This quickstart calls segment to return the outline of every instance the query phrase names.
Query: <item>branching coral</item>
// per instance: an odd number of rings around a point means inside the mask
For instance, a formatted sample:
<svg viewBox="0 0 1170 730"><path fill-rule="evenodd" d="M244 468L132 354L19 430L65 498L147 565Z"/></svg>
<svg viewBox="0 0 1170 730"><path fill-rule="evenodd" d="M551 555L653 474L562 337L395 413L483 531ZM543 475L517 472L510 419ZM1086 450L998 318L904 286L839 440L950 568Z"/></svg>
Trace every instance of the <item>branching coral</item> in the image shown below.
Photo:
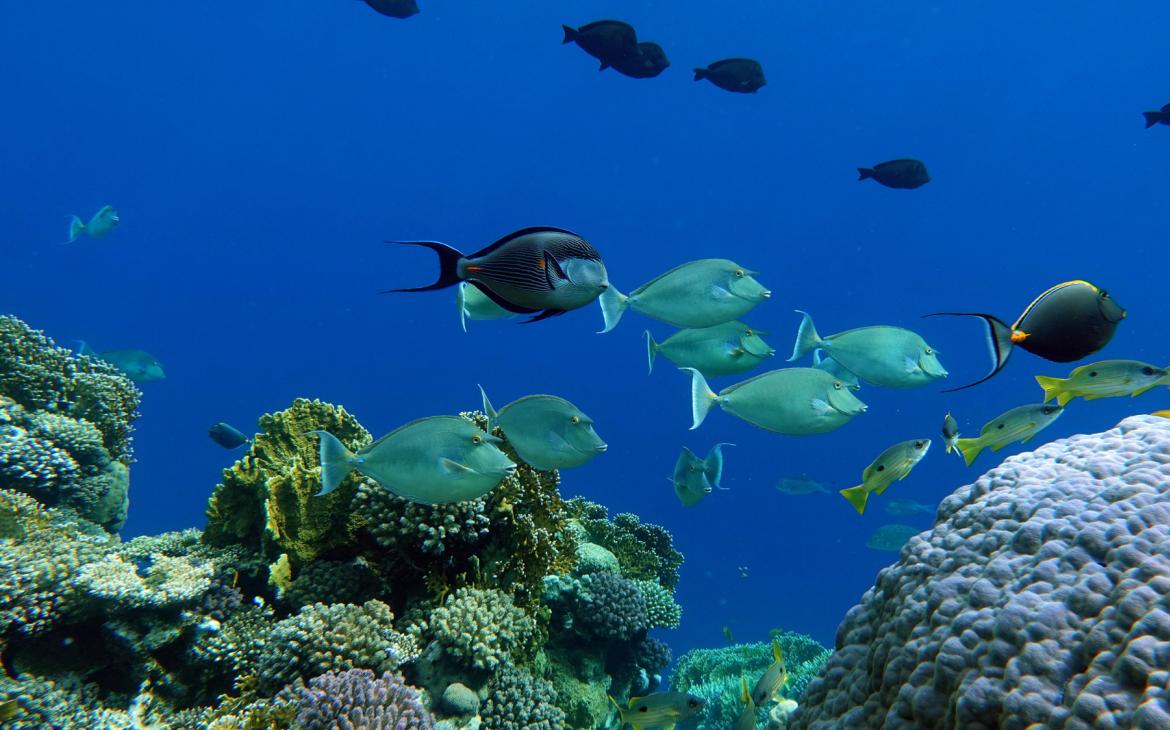
<svg viewBox="0 0 1170 730"><path fill-rule="evenodd" d="M432 730L434 726L433 718L424 706L417 690L403 683L402 676L386 672L380 677L366 669L354 669L338 673L328 672L294 688L296 708L296 727L301 730Z"/></svg>
<svg viewBox="0 0 1170 730"><path fill-rule="evenodd" d="M343 562L322 560L311 563L299 571L283 594L284 601L296 608L316 603L362 603L374 598L380 598L389 592L389 587L364 559Z"/></svg>
<svg viewBox="0 0 1170 730"><path fill-rule="evenodd" d="M486 515L486 498L448 504L428 505L412 502L397 496L373 482L365 481L359 485L352 509L363 517L363 526L379 546L390 549L439 556L465 546L476 545L488 535L490 520Z"/></svg>
<svg viewBox="0 0 1170 730"><path fill-rule="evenodd" d="M637 516L629 513L618 514L610 521L605 507L578 497L567 502L568 515L585 531L589 541L608 549L617 557L623 575L628 578L652 580L671 590L677 587L679 569L684 558L673 546L673 540L669 532L661 526L642 522Z"/></svg>
<svg viewBox="0 0 1170 730"><path fill-rule="evenodd" d="M585 576L579 580L579 588L574 597L575 626L585 634L607 639L627 640L648 629L646 603L639 588L631 581L610 573L597 573Z"/></svg>
<svg viewBox="0 0 1170 730"><path fill-rule="evenodd" d="M647 624L649 628L656 628L677 629L681 622L682 608L675 600L672 592L662 586L658 582L649 580L633 580L634 585L640 590L646 605Z"/></svg>
<svg viewBox="0 0 1170 730"><path fill-rule="evenodd" d="M519 670L507 669L496 675L491 691L481 711L482 725L483 730L565 730L565 714L556 704L556 693L549 684Z"/></svg>
<svg viewBox="0 0 1170 730"><path fill-rule="evenodd" d="M458 590L440 607L431 612L430 627L436 639L445 652L476 668L493 670L503 663L510 663L514 656L531 648L536 632L536 623L523 609L515 606L510 595L494 589L481 590L464 587Z"/></svg>
<svg viewBox="0 0 1170 730"><path fill-rule="evenodd" d="M171 557L161 554L152 554L147 568L141 570L136 563L127 562L114 552L103 558L83 565L77 572L76 581L86 593L109 604L114 611L125 611L137 608L169 608L191 604L202 597L211 587L214 567L210 562L184 557Z"/></svg>

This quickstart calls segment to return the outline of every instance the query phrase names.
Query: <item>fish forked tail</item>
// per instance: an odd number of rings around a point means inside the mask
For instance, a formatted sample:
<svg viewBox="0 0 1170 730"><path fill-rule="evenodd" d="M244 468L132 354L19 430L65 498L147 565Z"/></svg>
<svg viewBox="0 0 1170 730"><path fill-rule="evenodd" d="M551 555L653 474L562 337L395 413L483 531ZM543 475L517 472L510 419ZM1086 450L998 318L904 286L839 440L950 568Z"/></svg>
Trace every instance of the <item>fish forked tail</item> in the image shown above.
<svg viewBox="0 0 1170 730"><path fill-rule="evenodd" d="M857 486L839 490L839 493L852 505L859 515L863 515L867 504L869 493L865 489L863 484Z"/></svg>
<svg viewBox="0 0 1170 730"><path fill-rule="evenodd" d="M680 368L683 372L688 372L692 375L691 399L693 422L690 430L697 429L701 424L709 412L712 405L718 401L718 395L712 391L701 373L693 368Z"/></svg>
<svg viewBox="0 0 1170 730"><path fill-rule="evenodd" d="M602 311L605 327L600 333L608 333L615 328L629 305L629 297L623 294L611 284L602 292L598 299Z"/></svg>
<svg viewBox="0 0 1170 730"><path fill-rule="evenodd" d="M86 227L84 222L77 215L70 215L69 232L69 239L64 243L74 243Z"/></svg>
<svg viewBox="0 0 1170 730"><path fill-rule="evenodd" d="M946 316L973 317L981 319L988 326L987 341L990 353L993 360L993 369L984 377L974 382L959 387L942 390L942 392L954 392L973 387L987 381L999 373L1007 364L1014 346L1013 331L1011 327L993 315L981 313L947 312L939 312L926 315L924 317Z"/></svg>
<svg viewBox="0 0 1170 730"><path fill-rule="evenodd" d="M354 454L347 449L337 438L327 431L319 430L312 430L304 433L317 435L320 439L319 453L322 487L316 496L326 495L335 490L354 468Z"/></svg>
<svg viewBox="0 0 1170 730"><path fill-rule="evenodd" d="M705 79L709 77L709 70L705 68L694 68L693 71L694 75L693 80L698 81Z"/></svg>
<svg viewBox="0 0 1170 730"><path fill-rule="evenodd" d="M486 431L489 435L493 432L494 422L499 415L492 405L489 400L485 390L480 384L479 387L482 399L483 410L487 418L487 424Z"/></svg>
<svg viewBox="0 0 1170 730"><path fill-rule="evenodd" d="M817 331L810 314L800 310L794 310L803 317L795 342L792 356L788 358L789 362L795 361L821 348L824 344Z"/></svg>
<svg viewBox="0 0 1170 730"><path fill-rule="evenodd" d="M1037 382L1044 390L1044 404L1055 398L1060 406L1064 406L1076 396L1064 390L1063 385L1066 381L1065 379L1047 376L1036 375L1035 378Z"/></svg>
<svg viewBox="0 0 1170 730"><path fill-rule="evenodd" d="M579 37L579 31L567 25L562 25L564 36L562 43L566 44L577 41Z"/></svg>
<svg viewBox="0 0 1170 730"><path fill-rule="evenodd" d="M720 485L723 466L723 460L722 447L727 446L735 446L735 444L725 442L721 442L712 446L703 461L705 475L713 488L728 491L729 489Z"/></svg>
<svg viewBox="0 0 1170 730"><path fill-rule="evenodd" d="M416 292L443 289L457 284L462 280L458 272L458 264L463 257L462 253L449 245L433 241L387 241L394 244L419 246L431 249L438 255L440 270L438 279L432 284L420 287L383 290L381 293L408 292Z"/></svg>
<svg viewBox="0 0 1170 730"><path fill-rule="evenodd" d="M652 373L653 366L658 352L658 344L653 338L649 330L645 330L645 335L647 343L648 375Z"/></svg>
<svg viewBox="0 0 1170 730"><path fill-rule="evenodd" d="M959 439L956 443L956 448L964 459L966 465L969 466L973 463L985 447L979 438L971 439Z"/></svg>
<svg viewBox="0 0 1170 730"><path fill-rule="evenodd" d="M1145 120L1145 128L1148 129L1154 126L1163 120L1163 112L1150 111L1148 112L1143 112L1143 116Z"/></svg>
<svg viewBox="0 0 1170 730"><path fill-rule="evenodd" d="M871 168L857 168L859 175L858 181L863 181L867 179L873 178L875 174L875 170Z"/></svg>

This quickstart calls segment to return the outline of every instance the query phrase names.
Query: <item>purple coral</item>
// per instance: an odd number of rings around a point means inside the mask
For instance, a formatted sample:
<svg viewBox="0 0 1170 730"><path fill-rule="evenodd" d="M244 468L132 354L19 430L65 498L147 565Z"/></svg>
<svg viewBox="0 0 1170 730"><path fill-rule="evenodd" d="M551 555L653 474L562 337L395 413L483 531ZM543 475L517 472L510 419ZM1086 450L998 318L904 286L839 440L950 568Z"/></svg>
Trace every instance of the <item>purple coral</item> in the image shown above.
<svg viewBox="0 0 1170 730"><path fill-rule="evenodd" d="M790 728L1068 728L1170 728L1170 489L1170 419L1138 415L1107 432L1064 439L1010 459L942 501L934 528L909 540L897 564L885 569L838 629L837 651L810 685Z"/></svg>
<svg viewBox="0 0 1170 730"><path fill-rule="evenodd" d="M405 684L401 676L386 671L380 678L369 670L352 669L341 673L329 672L311 679L306 686L302 685L295 687L296 705L296 727L306 730L434 730L433 716L426 710L416 689Z"/></svg>
<svg viewBox="0 0 1170 730"><path fill-rule="evenodd" d="M579 626L587 633L602 638L626 640L648 629L647 606L642 593L634 582L612 573L594 573L580 579L580 589L576 597L575 615Z"/></svg>

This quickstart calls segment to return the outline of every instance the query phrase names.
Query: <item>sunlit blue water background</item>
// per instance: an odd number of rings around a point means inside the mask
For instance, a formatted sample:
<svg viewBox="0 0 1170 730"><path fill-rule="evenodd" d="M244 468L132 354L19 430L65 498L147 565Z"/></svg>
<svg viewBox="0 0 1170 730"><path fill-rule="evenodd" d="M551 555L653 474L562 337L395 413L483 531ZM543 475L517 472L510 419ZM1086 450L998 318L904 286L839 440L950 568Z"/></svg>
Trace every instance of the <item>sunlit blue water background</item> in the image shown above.
<svg viewBox="0 0 1170 730"><path fill-rule="evenodd" d="M665 636L677 649L721 643L724 624L745 641L782 625L830 642L840 619L893 556L863 546L870 532L891 519L877 506L861 518L837 495L788 498L772 489L777 477L803 472L845 488L882 448L905 438L936 437L934 452L887 495L934 503L999 460L985 454L971 471L938 448L942 413L952 409L969 435L996 413L1041 395L1031 376L1069 370L1020 352L1001 377L967 392L862 390L871 411L831 435L801 439L766 434L717 411L691 433L687 379L663 359L647 378L642 330L666 337L671 329L632 313L605 337L596 306L533 326L474 322L465 336L458 328L453 293L378 296L378 289L431 282L435 265L429 253L386 246L386 238L436 238L471 251L518 227L545 223L578 231L603 251L614 283L624 291L687 259L721 256L757 270L775 296L746 318L785 356L805 308L824 334L878 322L916 328L938 349L955 385L983 375L987 356L976 324L918 318L939 308L989 311L1010 321L1039 291L1068 278L1086 278L1109 289L1131 314L1103 355L1170 363L1166 283L1168 128L1143 130L1140 112L1170 101L1167 46L1170 6L1163 2L983 4L887 2L428 2L407 22L382 18L355 0L238 3L58 2L6 3L0 35L5 101L0 120L0 311L16 314L66 344L82 337L98 349L143 348L160 357L169 379L145 385L126 535L202 525L205 500L232 455L207 440L206 427L221 419L251 429L257 416L305 395L343 404L377 435L417 417L476 408L481 383L497 405L535 391L564 395L594 417L610 452L563 477L563 490L668 526L686 557L679 597L685 608L683 628ZM656 79L636 80L605 72L574 46L562 46L560 25L622 17L664 47L674 65ZM729 441L724 492L687 511L678 504L666 479L682 444L702 452L715 441ZM1162 389L1139 399L1076 404L1038 440L1107 428L1129 413L1170 407ZM691 80L691 67L736 54L761 59L770 83L757 95L733 95ZM856 182L855 167L907 155L925 160L935 181L914 192ZM106 202L117 206L124 222L110 238L62 247L69 212L87 217Z"/></svg>

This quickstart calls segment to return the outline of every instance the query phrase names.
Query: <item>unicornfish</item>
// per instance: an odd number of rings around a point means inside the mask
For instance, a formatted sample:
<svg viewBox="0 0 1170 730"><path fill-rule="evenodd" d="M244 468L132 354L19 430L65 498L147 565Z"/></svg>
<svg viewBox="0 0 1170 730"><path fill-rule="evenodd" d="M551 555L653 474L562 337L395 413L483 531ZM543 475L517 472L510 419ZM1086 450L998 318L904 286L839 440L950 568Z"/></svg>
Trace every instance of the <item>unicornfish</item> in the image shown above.
<svg viewBox="0 0 1170 730"><path fill-rule="evenodd" d="M680 328L703 328L738 319L771 295L754 277L755 273L727 259L703 259L682 264L642 285L626 296L611 285L601 294L600 301L605 326L602 332L609 332L617 325L626 310L630 309Z"/></svg>
<svg viewBox="0 0 1170 730"><path fill-rule="evenodd" d="M700 425L713 405L717 404L725 411L760 428L788 435L809 435L829 432L842 426L855 416L865 411L866 407L847 386L824 371L811 368L791 368L771 371L728 387L717 393L711 390L701 373L693 369L681 368L692 375L691 400L693 421L692 430Z"/></svg>
<svg viewBox="0 0 1170 730"><path fill-rule="evenodd" d="M117 211L109 204L99 209L88 222L84 222L76 215L70 216L69 236L68 243L73 243L83 232L92 238L100 238L112 232L120 221Z"/></svg>
<svg viewBox="0 0 1170 730"><path fill-rule="evenodd" d="M708 327L680 330L660 343L656 342L650 332L646 330L648 366L651 372L657 355L661 354L680 367L690 367L698 370L706 377L739 374L751 369L773 354L774 350L761 337L762 333L738 321L732 321Z"/></svg>
<svg viewBox="0 0 1170 730"><path fill-rule="evenodd" d="M488 418L488 433L498 426L521 459L536 469L549 470L580 466L606 450L607 446L594 430L592 419L564 398L550 395L528 395L506 405L496 412L481 385L483 409Z"/></svg>
<svg viewBox="0 0 1170 730"><path fill-rule="evenodd" d="M494 301L473 285L465 281L457 285L457 305L459 310L461 327L467 333L467 320L491 320L511 317L515 315L494 302Z"/></svg>
<svg viewBox="0 0 1170 730"><path fill-rule="evenodd" d="M712 447L705 458L701 459L688 448L684 446L675 466L672 481L676 495L685 508L694 506L715 489L724 489L720 484L723 466L722 447L731 444L719 443Z"/></svg>
<svg viewBox="0 0 1170 730"><path fill-rule="evenodd" d="M883 387L908 388L924 385L947 376L947 371L938 360L937 352L914 331L892 326L866 326L823 337L819 336L810 314L797 310L803 316L790 361L795 361L820 349L847 370L866 382Z"/></svg>

